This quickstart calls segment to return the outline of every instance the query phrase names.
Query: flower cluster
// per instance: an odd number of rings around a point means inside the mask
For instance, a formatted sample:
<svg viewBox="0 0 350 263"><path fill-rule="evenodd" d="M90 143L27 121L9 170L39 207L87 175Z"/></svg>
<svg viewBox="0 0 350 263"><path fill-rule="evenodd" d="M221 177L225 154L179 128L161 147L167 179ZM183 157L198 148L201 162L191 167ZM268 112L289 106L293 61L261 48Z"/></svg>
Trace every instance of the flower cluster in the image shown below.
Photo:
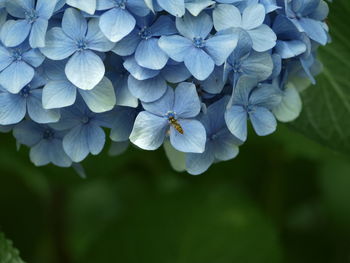
<svg viewBox="0 0 350 263"><path fill-rule="evenodd" d="M232 159L238 154L238 147L247 140L248 121L258 135L263 136L275 132L277 120L284 122L294 120L301 111L300 87L292 84L291 79L307 78L314 83L314 76L322 69L315 56L318 45L326 45L329 41L328 29L325 20L329 10L325 0L42 0L0 0L0 131L12 131L19 145L30 146L30 159L37 167L51 163L61 167L69 167L84 160L89 154L98 155L105 146L107 129L113 142L113 153L120 153L126 148L129 142L145 150L155 150L165 143L184 155L186 162L185 169L192 174L200 174L207 170L212 163Z"/></svg>

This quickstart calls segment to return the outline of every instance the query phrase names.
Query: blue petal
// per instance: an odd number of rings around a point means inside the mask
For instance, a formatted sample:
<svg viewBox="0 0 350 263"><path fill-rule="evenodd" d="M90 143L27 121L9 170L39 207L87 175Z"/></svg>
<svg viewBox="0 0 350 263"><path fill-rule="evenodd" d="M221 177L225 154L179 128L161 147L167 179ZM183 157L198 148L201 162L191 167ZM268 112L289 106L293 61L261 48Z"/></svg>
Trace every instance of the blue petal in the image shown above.
<svg viewBox="0 0 350 263"><path fill-rule="evenodd" d="M136 116L138 111L133 108L125 107L116 107L115 112L113 115L113 123L110 135L110 138L115 142L119 142L128 141L130 135L133 129L134 124Z"/></svg>
<svg viewBox="0 0 350 263"><path fill-rule="evenodd" d="M115 53L121 56L127 56L132 55L135 51L141 39L139 35L137 30L133 30L133 31L121 40L117 42L112 50Z"/></svg>
<svg viewBox="0 0 350 263"><path fill-rule="evenodd" d="M328 37L327 33L324 28L322 24L322 22L307 18L301 18L299 21L300 25L301 25L308 36L313 40L321 44L322 45L326 45L328 41Z"/></svg>
<svg viewBox="0 0 350 263"><path fill-rule="evenodd" d="M215 2L210 0L194 0L188 1L189 0L185 1L185 5L187 10L194 16L198 16L204 9L214 4L215 4Z"/></svg>
<svg viewBox="0 0 350 263"><path fill-rule="evenodd" d="M175 90L175 95L174 110L179 118L192 118L196 117L199 113L201 108L201 105L196 88L196 86L192 83L180 83Z"/></svg>
<svg viewBox="0 0 350 263"><path fill-rule="evenodd" d="M85 102L91 111L96 113L100 113L109 111L113 109L116 104L116 96L114 90L114 88L111 82L108 78L104 77L100 83L94 88L91 90L79 90L80 95L82 96Z"/></svg>
<svg viewBox="0 0 350 263"><path fill-rule="evenodd" d="M96 8L96 0L67 0L67 4L71 6L75 7L84 11L92 15L95 12Z"/></svg>
<svg viewBox="0 0 350 263"><path fill-rule="evenodd" d="M214 28L218 31L226 29L233 27L240 27L241 25L241 14L238 8L232 5L222 4L220 4L214 9L213 14Z"/></svg>
<svg viewBox="0 0 350 263"><path fill-rule="evenodd" d="M99 21L97 18L90 19L88 25L88 31L86 36L87 48L90 49L101 52L105 52L109 51L113 48L115 44L107 39L100 29L99 26Z"/></svg>
<svg viewBox="0 0 350 263"><path fill-rule="evenodd" d="M36 10L41 18L43 18L47 20L50 19L53 14L54 11L58 0L49 0L51 1L43 0L38 0L36 4Z"/></svg>
<svg viewBox="0 0 350 263"><path fill-rule="evenodd" d="M180 17L184 15L185 13L185 5L184 0L171 0L173 1L165 0L159 0L157 1L161 8L162 8L171 14L175 16Z"/></svg>
<svg viewBox="0 0 350 263"><path fill-rule="evenodd" d="M63 147L65 151L71 159L75 162L80 162L86 158L89 153L95 155L99 154L102 150L104 146L105 142L105 134L102 128L92 123L90 123L85 125L81 125L74 128L64 137L63 142Z"/></svg>
<svg viewBox="0 0 350 263"><path fill-rule="evenodd" d="M200 80L204 80L209 77L209 75L213 72L215 64L214 63L213 59L203 50L202 49L193 47L189 51L184 61L185 64L188 69L196 79Z"/></svg>
<svg viewBox="0 0 350 263"><path fill-rule="evenodd" d="M65 34L61 28L59 28L55 27L48 31L47 35L46 36L46 43L45 47L40 49L40 50L44 55L50 59L55 60L61 60L66 58L72 55L77 49L76 43Z"/></svg>
<svg viewBox="0 0 350 263"><path fill-rule="evenodd" d="M205 149L206 139L206 131L204 127L200 122L196 120L192 120L180 119L177 123L183 128L183 135L179 132L171 125L170 132L170 141L173 147L178 150L182 152L193 153L203 153Z"/></svg>
<svg viewBox="0 0 350 263"><path fill-rule="evenodd" d="M22 54L22 57L23 61L24 61L30 65L31 65L34 67L38 67L42 64L45 59L45 56L37 49L30 49L30 50Z"/></svg>
<svg viewBox="0 0 350 263"><path fill-rule="evenodd" d="M159 99L153 102L147 103L143 102L142 105L145 110L153 114L158 116L163 117L167 114L168 111L173 111L174 107L174 102L175 96L174 92L172 88L168 87L165 94Z"/></svg>
<svg viewBox="0 0 350 263"><path fill-rule="evenodd" d="M160 38L158 42L159 46L169 57L178 62L183 62L189 51L193 46L193 44L190 40L180 36L176 35L172 36L163 36Z"/></svg>
<svg viewBox="0 0 350 263"><path fill-rule="evenodd" d="M223 67L215 67L215 68L211 75L206 79L200 83L201 88L205 91L212 94L220 94L223 89L225 84L223 76L224 76L223 69Z"/></svg>
<svg viewBox="0 0 350 263"><path fill-rule="evenodd" d="M177 29L176 28L175 23L171 18L171 17L165 15L161 15L151 27L149 28L152 33L152 36L159 36L176 34L177 33Z"/></svg>
<svg viewBox="0 0 350 263"><path fill-rule="evenodd" d="M276 120L273 114L267 109L263 107L255 107L253 111L249 113L249 117L255 131L259 136L263 136L268 135L272 133L276 130L277 124Z"/></svg>
<svg viewBox="0 0 350 263"><path fill-rule="evenodd" d="M217 66L219 66L223 64L235 48L237 44L238 40L238 36L233 34L222 34L220 35L218 34L207 40L205 45L205 49L214 61Z"/></svg>
<svg viewBox="0 0 350 263"><path fill-rule="evenodd" d="M202 12L204 13L202 13L196 17L188 13L186 13L184 17L178 18L176 18L176 26L181 35L182 35L192 40L192 39L196 37L198 38L200 37L204 39L208 36L212 29L213 25L211 17L206 13Z"/></svg>
<svg viewBox="0 0 350 263"><path fill-rule="evenodd" d="M241 106L233 106L225 112L225 120L228 128L233 135L243 142L246 141L247 137L247 113L245 109Z"/></svg>
<svg viewBox="0 0 350 263"><path fill-rule="evenodd" d="M254 52L254 51L250 53L249 57L248 57L241 62L241 70L242 70L244 74L248 75L257 79L257 81L261 81L265 80L272 74L273 68L273 61L271 55L267 52Z"/></svg>
<svg viewBox="0 0 350 263"><path fill-rule="evenodd" d="M217 139L213 142L213 151L215 154L215 158L218 160L222 161L226 161L230 160L234 158L238 155L239 151L239 149L237 145L238 140L226 129L223 129L218 135Z"/></svg>
<svg viewBox="0 0 350 263"><path fill-rule="evenodd" d="M264 24L259 27L248 31L249 34L252 39L253 44L253 48L255 51L262 52L266 51L273 48L276 44L277 37L270 27Z"/></svg>
<svg viewBox="0 0 350 263"><path fill-rule="evenodd" d="M6 68L11 64L13 60L12 55L6 48L1 45L0 46L0 71L1 71Z"/></svg>
<svg viewBox="0 0 350 263"><path fill-rule="evenodd" d="M1 93L0 94L0 124L3 125L9 125L18 123L25 117L26 111L26 100L21 96L17 94L13 94L5 92Z"/></svg>
<svg viewBox="0 0 350 263"><path fill-rule="evenodd" d="M42 99L42 91L40 90L33 90L27 100L27 104L28 114L32 120L38 123L50 123L57 122L60 118L60 114L58 110L51 110L45 109L43 108Z"/></svg>
<svg viewBox="0 0 350 263"><path fill-rule="evenodd" d="M135 18L126 10L118 8L113 8L103 14L100 18L100 23L99 21L100 28L105 35L109 40L113 42L117 42L126 36L135 28L136 22Z"/></svg>
<svg viewBox="0 0 350 263"><path fill-rule="evenodd" d="M135 53L135 58L138 64L143 67L155 70L159 70L163 68L166 64L169 58L161 49L158 45L158 39L156 38L149 38L151 39L141 41L138 46Z"/></svg>
<svg viewBox="0 0 350 263"><path fill-rule="evenodd" d="M265 18L265 9L263 5L259 4L253 4L244 9L242 16L242 27L247 30L250 30L258 27L263 24L263 22Z"/></svg>
<svg viewBox="0 0 350 263"><path fill-rule="evenodd" d="M9 13L11 15L18 18L25 18L25 11L28 10L34 9L34 1L32 0L14 0L10 1L6 1L6 9Z"/></svg>
<svg viewBox="0 0 350 263"><path fill-rule="evenodd" d="M161 73L162 75L168 82L173 83L179 83L184 81L190 78L191 76L191 74L183 63L169 64L168 62L168 65L166 67L162 69Z"/></svg>
<svg viewBox="0 0 350 263"><path fill-rule="evenodd" d="M21 144L31 147L39 143L43 136L42 137L43 130L42 126L34 122L28 120L24 120L24 121L15 126L13 130L13 134L17 141Z"/></svg>
<svg viewBox="0 0 350 263"><path fill-rule="evenodd" d="M198 175L203 173L209 169L209 168L213 163L215 159L211 146L209 148L207 143L206 150L202 153L192 153L186 154L186 171L192 175Z"/></svg>
<svg viewBox="0 0 350 263"><path fill-rule="evenodd" d="M77 88L67 80L55 80L53 81L49 81L45 86L43 89L43 96L42 100L43 106L46 109L51 109L62 108L73 105L76 99L76 92Z"/></svg>
<svg viewBox="0 0 350 263"><path fill-rule="evenodd" d="M125 68L135 79L140 80L144 80L156 77L158 74L159 76L159 72L158 70L154 70L142 67L139 65L137 63L134 57L129 57L131 58L126 59L124 63L123 64Z"/></svg>
<svg viewBox="0 0 350 263"><path fill-rule="evenodd" d="M77 40L79 40L85 37L87 30L87 22L81 12L77 10L72 8L68 8L64 13L62 20L62 29L64 33L72 39Z"/></svg>
<svg viewBox="0 0 350 263"><path fill-rule="evenodd" d="M25 20L19 20L15 21L13 20L9 20L2 26L1 31L1 40L4 45L8 47L14 47L19 45L24 42L24 41L27 37L28 36L31 29L31 24L30 24Z"/></svg>
<svg viewBox="0 0 350 263"><path fill-rule="evenodd" d="M154 78L141 81L138 80L134 78L130 75L128 81L128 86L131 93L134 96L142 101L147 102L151 102L157 100L161 97L163 96L167 89L167 84L163 77L159 76L158 76Z"/></svg>
<svg viewBox="0 0 350 263"><path fill-rule="evenodd" d="M101 58L91 51L89 50L79 52L75 53L69 60L66 66L65 71L68 79L76 86L81 89L86 90L90 90L94 88L103 78L105 73L105 68Z"/></svg>
<svg viewBox="0 0 350 263"><path fill-rule="evenodd" d="M166 118L160 117L144 111L137 116L132 132L130 136L130 141L134 144L143 149L148 150L155 150L159 148L162 144L164 140L168 127L168 122Z"/></svg>
<svg viewBox="0 0 350 263"><path fill-rule="evenodd" d="M116 105L123 106L125 106L135 108L138 106L138 99L131 94L129 89L128 86L128 76L124 76L120 78L111 78L112 81L115 88L116 100Z"/></svg>
<svg viewBox="0 0 350 263"><path fill-rule="evenodd" d="M12 93L17 93L34 78L34 69L24 62L22 61L17 61L15 62L14 62L8 67L3 71L0 74L0 85L1 85L7 90Z"/></svg>
<svg viewBox="0 0 350 263"><path fill-rule="evenodd" d="M42 19L43 18L38 18L33 24L29 39L30 46L33 48L43 47L45 46L45 42L46 34L48 26L48 20Z"/></svg>

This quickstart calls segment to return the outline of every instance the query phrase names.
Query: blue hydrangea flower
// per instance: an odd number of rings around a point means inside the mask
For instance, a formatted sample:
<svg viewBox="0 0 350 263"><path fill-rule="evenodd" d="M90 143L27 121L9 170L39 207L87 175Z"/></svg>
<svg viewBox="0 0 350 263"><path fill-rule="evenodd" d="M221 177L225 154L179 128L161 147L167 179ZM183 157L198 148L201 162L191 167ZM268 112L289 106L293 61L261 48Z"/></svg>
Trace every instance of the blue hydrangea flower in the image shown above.
<svg viewBox="0 0 350 263"><path fill-rule="evenodd" d="M43 66L46 74L49 80L44 87L42 92L43 96L42 102L44 109L58 109L73 105L76 101L77 96L81 96L83 100L92 112L99 113L109 111L113 109L116 103L116 97L113 85L109 79L105 77L91 90L84 90L80 89L70 82L67 78L64 71L65 61L47 61Z"/></svg>
<svg viewBox="0 0 350 263"><path fill-rule="evenodd" d="M173 89L169 87L164 96L157 101L150 103L143 103L144 111L140 112L137 117L130 137L130 141L142 149L151 150L155 150L161 146L167 134L169 134L171 143L174 148L183 152L189 152L200 153L205 151L206 133L204 126L198 120L194 119L200 113L201 105L194 85L190 83L182 83L177 86L174 93Z"/></svg>
<svg viewBox="0 0 350 263"><path fill-rule="evenodd" d="M99 24L102 31L109 40L113 42L118 42L126 36L135 28L136 22L135 16L144 16L148 15L150 11L145 4L144 0L98 0L97 5L97 10L101 10L105 12L100 16Z"/></svg>
<svg viewBox="0 0 350 263"><path fill-rule="evenodd" d="M55 110L47 110L43 108L42 101L42 88L45 84L45 81L41 77L37 76L17 94L13 94L4 89L0 87L0 124L7 125L16 124L23 120L27 113L30 118L34 121L38 123L48 123L57 122L60 117L59 111Z"/></svg>
<svg viewBox="0 0 350 263"><path fill-rule="evenodd" d="M8 91L12 93L17 93L30 82L33 78L35 74L35 68L39 67L43 62L45 58L37 49L32 49L27 43L23 43L23 44L17 47L13 48L9 48L1 44L0 45L0 85ZM2 30L0 37L1 38L3 32Z"/></svg>
<svg viewBox="0 0 350 263"><path fill-rule="evenodd" d="M238 147L241 143L238 139L233 136L228 129L225 122L224 115L229 97L225 97L218 101L217 101L209 106L206 113L201 115L200 119L199 119L206 129L207 139L204 153L190 153L186 154L186 169L190 174L197 175L204 172L216 161L226 161L235 158L239 152Z"/></svg>
<svg viewBox="0 0 350 263"><path fill-rule="evenodd" d="M61 60L70 57L66 65L65 70L68 79L76 86L84 90L91 90L103 79L105 72L105 68L102 59L93 51L104 52L111 50L113 48L114 44L105 37L100 30L98 25L99 21L95 18L92 18L88 23L80 12L69 7L65 12L62 21L62 28L55 27L48 31L46 38L46 46L40 49L43 54L50 59L55 60Z"/></svg>
<svg viewBox="0 0 350 263"><path fill-rule="evenodd" d="M8 13L15 18L20 18L17 20L8 20L3 26L2 30L5 31L2 35L1 39L4 44L9 47L14 47L20 45L29 36L29 43L32 48L43 47L45 46L45 37L48 26L48 22L54 11L58 0L37 0L35 5L33 0L10 0L12 1L7 1L6 6Z"/></svg>
<svg viewBox="0 0 350 263"><path fill-rule="evenodd" d="M277 37L271 28L267 25L263 23L265 19L265 9L263 5L259 4L255 4L247 6L244 10L242 14L238 8L232 5L223 4L217 6L213 12L213 17L214 25L215 29L219 31L229 28L240 28L244 30L248 33L251 38L253 44L253 48L255 51L262 52L266 51L274 47L276 44Z"/></svg>
<svg viewBox="0 0 350 263"><path fill-rule="evenodd" d="M175 26L175 22L168 16L161 16L155 20L155 15L151 15L138 19L136 29L126 37L117 43L113 50L117 54L125 56L126 55L131 55L135 53L135 61L142 67L155 70L160 70L165 66L169 58L160 48L158 45L158 40L160 36L165 36L177 33L177 30Z"/></svg>
<svg viewBox="0 0 350 263"><path fill-rule="evenodd" d="M307 1L301 0L284 0L284 8L285 14L288 18L295 26L300 32L304 32L313 40L323 45L327 44L328 40L328 29L327 25L323 22L326 18L329 12L328 6L326 2L322 0L311 0Z"/></svg>
<svg viewBox="0 0 350 263"><path fill-rule="evenodd" d="M161 70L152 70L144 68L138 65L134 58L129 58L123 63L124 67L128 70L130 74L128 78L128 88L132 95L144 102L152 102L158 99L164 95L167 89L167 83L179 83L188 79L191 75L183 63L177 63L170 60L166 66Z"/></svg>
<svg viewBox="0 0 350 263"><path fill-rule="evenodd" d="M181 17L186 14L185 13L186 9L194 16L195 16L199 15L201 11L202 11L206 8L214 4L215 4L215 2L211 0L171 0L173 1L165 0L145 0L145 2L150 9L154 12L157 8L156 7L158 6L165 10L171 14L177 17Z"/></svg>
<svg viewBox="0 0 350 263"><path fill-rule="evenodd" d="M22 122L14 127L13 132L14 136L19 143L30 147L30 159L35 165L39 166L43 166L52 163L57 166L62 167L70 167L72 164L72 160L68 156L63 149L62 139L66 132L58 131L46 125L40 125L32 121L27 120Z"/></svg>
<svg viewBox="0 0 350 263"><path fill-rule="evenodd" d="M61 114L62 116L59 122L49 125L58 131L68 131L63 138L63 147L68 156L75 162L82 162L89 154L98 155L102 150L105 143L105 133L102 127L108 127L111 125L105 120L108 120L104 114L97 114L90 111L81 100L77 100L77 102L72 106L61 110Z"/></svg>
<svg viewBox="0 0 350 263"><path fill-rule="evenodd" d="M215 65L219 66L223 64L236 46L238 39L237 35L233 34L232 31L219 32L213 36L209 36L209 35L213 27L212 18L207 13L201 13L199 16L195 17L187 13L183 18L176 18L176 26L181 35L167 36L162 36L159 41L159 45L169 56L169 57L178 62L184 62L186 66L193 76L199 80L204 80L213 72Z"/></svg>
<svg viewBox="0 0 350 263"><path fill-rule="evenodd" d="M232 102L229 103L229 107L225 114L225 118L228 128L235 137L244 142L247 138L247 120L249 118L256 133L260 136L264 136L270 134L276 130L277 122L271 110L281 102L281 96L279 91L269 84L260 84L259 86L256 79L246 76L242 76L238 81L232 96Z"/></svg>
<svg viewBox="0 0 350 263"><path fill-rule="evenodd" d="M267 79L272 73L274 66L272 58L269 52L257 52L252 49L253 44L247 32L243 30L239 30L239 40L237 46L227 60L225 67L225 76L229 75L233 77L233 83L236 83L240 76L244 75L256 78L259 82Z"/></svg>

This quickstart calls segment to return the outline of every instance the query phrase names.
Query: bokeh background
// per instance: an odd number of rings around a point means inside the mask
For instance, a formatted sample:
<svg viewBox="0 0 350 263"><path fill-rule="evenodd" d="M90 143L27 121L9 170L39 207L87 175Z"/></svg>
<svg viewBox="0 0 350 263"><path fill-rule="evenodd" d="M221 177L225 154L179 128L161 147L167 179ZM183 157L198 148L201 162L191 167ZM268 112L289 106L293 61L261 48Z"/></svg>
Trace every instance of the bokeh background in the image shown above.
<svg viewBox="0 0 350 263"><path fill-rule="evenodd" d="M112 158L106 153L96 157L91 157L84 163L88 176L87 180L80 178L73 169L62 169L51 166L36 169L29 161L25 147L17 153L14 140L9 134L1 135L0 162L0 229L12 240L26 262L44 263L97 262L128 262L224 263L235 262L246 263L309 262L340 263L350 262L350 158L334 152L304 137L282 124L274 135L266 137L255 137L252 132L250 138L242 148L240 155L233 161L216 164L206 174L196 177L172 171L163 150L147 153L131 147L126 154Z"/></svg>
<svg viewBox="0 0 350 263"><path fill-rule="evenodd" d="M318 79L318 85L303 92L304 110L299 120L290 126L280 125L276 133L266 137L257 137L251 131L248 142L240 149L240 155L234 160L214 165L207 173L196 177L173 171L162 149L154 152L146 152L130 147L126 154L115 157L108 156L108 146L103 154L89 158L83 163L88 177L82 180L73 169L62 169L51 166L36 168L29 161L28 150L23 147L16 152L16 144L11 134L0 134L0 228L20 251L23 259L28 263L88 263L92 262L163 263L350 263L350 156L350 125L349 111L350 91L349 77L350 67L350 29L350 0L336 0L331 6L331 13L328 23L331 28L333 43L320 52L321 59L325 65L325 71ZM325 147L303 136L299 131L331 148ZM345 154L335 152L330 148L337 149Z"/></svg>

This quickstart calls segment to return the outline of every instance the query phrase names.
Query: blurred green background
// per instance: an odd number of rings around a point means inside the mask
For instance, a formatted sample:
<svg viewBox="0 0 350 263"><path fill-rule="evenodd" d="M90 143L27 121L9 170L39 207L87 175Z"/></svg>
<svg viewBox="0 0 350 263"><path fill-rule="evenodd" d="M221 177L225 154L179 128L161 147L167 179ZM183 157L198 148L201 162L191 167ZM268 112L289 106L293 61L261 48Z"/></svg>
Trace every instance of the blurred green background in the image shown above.
<svg viewBox="0 0 350 263"><path fill-rule="evenodd" d="M1 135L0 162L0 228L21 252L24 261L38 263L102 262L223 263L237 262L242 263L312 262L339 263L350 262L350 158L333 152L309 140L281 124L276 134L266 137L255 137L252 132L249 140L241 149L240 155L233 161L216 164L204 175L194 177L184 173L177 173L172 170L162 150L147 153L133 148L121 156L110 158L106 152L96 157L90 157L84 164L88 175L88 179L82 179L71 169L62 169L53 167L35 168L28 160L27 149L15 150L15 142L10 134Z"/></svg>

